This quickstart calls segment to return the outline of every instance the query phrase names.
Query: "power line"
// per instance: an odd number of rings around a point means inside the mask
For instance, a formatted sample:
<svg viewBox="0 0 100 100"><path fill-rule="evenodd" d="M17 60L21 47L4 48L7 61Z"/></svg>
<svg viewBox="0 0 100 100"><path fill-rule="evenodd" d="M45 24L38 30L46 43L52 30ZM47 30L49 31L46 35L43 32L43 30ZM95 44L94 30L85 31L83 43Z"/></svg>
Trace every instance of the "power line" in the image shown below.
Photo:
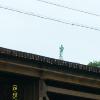
<svg viewBox="0 0 100 100"><path fill-rule="evenodd" d="M77 24L70 22L63 21L58 19L48 17L39 15L40 14L36 14L32 12L27 12L15 9L3 6L0 5L0 8L7 10L13 11L14 12L21 13L27 15L33 16L47 20L52 21L58 22L64 24L68 24L68 25L80 27L93 30L98 31L100 31L100 29L93 27L92 27L85 25Z"/></svg>
<svg viewBox="0 0 100 100"><path fill-rule="evenodd" d="M64 8L75 11L87 14L95 16L100 17L100 15L95 13L88 12L86 11L73 8L66 6L55 3L42 0L36 0L38 1L52 5L59 7Z"/></svg>

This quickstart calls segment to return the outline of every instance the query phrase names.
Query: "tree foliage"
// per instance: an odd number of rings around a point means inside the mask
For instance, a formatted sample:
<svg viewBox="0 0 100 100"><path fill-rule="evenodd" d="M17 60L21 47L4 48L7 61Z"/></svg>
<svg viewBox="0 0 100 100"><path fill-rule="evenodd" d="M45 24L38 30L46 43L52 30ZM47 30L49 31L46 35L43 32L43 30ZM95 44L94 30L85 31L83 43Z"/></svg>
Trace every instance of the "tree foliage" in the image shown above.
<svg viewBox="0 0 100 100"><path fill-rule="evenodd" d="M95 67L100 67L100 61L92 61L94 62L90 62L89 61L88 66Z"/></svg>

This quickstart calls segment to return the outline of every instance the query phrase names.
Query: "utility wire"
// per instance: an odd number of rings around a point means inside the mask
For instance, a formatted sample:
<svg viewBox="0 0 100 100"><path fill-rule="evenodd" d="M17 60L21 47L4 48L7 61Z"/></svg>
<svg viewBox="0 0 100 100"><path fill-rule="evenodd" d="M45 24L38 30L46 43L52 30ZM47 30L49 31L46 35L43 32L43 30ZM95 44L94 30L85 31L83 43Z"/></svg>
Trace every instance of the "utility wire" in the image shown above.
<svg viewBox="0 0 100 100"><path fill-rule="evenodd" d="M38 1L52 5L59 7L64 8L75 11L87 14L95 16L100 17L100 15L95 13L88 12L86 11L73 8L66 6L55 3L47 1L41 0L36 0Z"/></svg>
<svg viewBox="0 0 100 100"><path fill-rule="evenodd" d="M85 25L77 24L69 22L64 21L57 19L44 16L42 16L38 14L36 14L32 12L27 12L15 9L3 6L0 5L0 8L7 10L13 11L14 12L21 13L27 15L33 16L47 20L52 21L58 22L64 24L68 24L72 26L75 26L84 28L93 30L98 31L100 31L100 29L93 27L92 27Z"/></svg>

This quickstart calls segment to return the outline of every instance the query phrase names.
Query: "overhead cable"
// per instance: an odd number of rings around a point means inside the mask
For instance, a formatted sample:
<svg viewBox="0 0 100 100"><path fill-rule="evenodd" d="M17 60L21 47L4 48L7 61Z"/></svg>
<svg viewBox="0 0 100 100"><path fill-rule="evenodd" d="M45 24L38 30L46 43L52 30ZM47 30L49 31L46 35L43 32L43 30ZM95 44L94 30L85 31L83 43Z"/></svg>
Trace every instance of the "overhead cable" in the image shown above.
<svg viewBox="0 0 100 100"><path fill-rule="evenodd" d="M66 6L55 3L47 1L41 0L36 0L38 1L52 5L59 7L64 8L75 11L87 14L95 16L100 17L100 15L95 13L88 12L86 11L73 8Z"/></svg>
<svg viewBox="0 0 100 100"><path fill-rule="evenodd" d="M45 16L41 16L43 15L36 14L33 12L28 12L24 11L11 8L3 6L0 5L0 8L7 10L13 11L14 12L21 13L27 15L33 16L47 20L52 21L58 22L64 24L68 24L72 26L75 26L84 28L93 30L98 31L100 31L100 29L93 27L92 27L85 25L77 24L70 22L63 21L58 19L52 18Z"/></svg>

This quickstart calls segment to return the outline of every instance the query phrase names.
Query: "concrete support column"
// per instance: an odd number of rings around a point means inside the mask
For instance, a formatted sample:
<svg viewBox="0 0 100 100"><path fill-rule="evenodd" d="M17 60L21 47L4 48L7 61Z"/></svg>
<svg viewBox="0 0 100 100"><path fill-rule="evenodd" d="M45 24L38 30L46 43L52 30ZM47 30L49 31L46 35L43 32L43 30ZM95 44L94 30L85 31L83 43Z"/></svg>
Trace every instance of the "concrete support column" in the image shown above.
<svg viewBox="0 0 100 100"><path fill-rule="evenodd" d="M39 100L49 100L49 98L47 94L47 87L45 81L42 79L40 79L39 82Z"/></svg>

